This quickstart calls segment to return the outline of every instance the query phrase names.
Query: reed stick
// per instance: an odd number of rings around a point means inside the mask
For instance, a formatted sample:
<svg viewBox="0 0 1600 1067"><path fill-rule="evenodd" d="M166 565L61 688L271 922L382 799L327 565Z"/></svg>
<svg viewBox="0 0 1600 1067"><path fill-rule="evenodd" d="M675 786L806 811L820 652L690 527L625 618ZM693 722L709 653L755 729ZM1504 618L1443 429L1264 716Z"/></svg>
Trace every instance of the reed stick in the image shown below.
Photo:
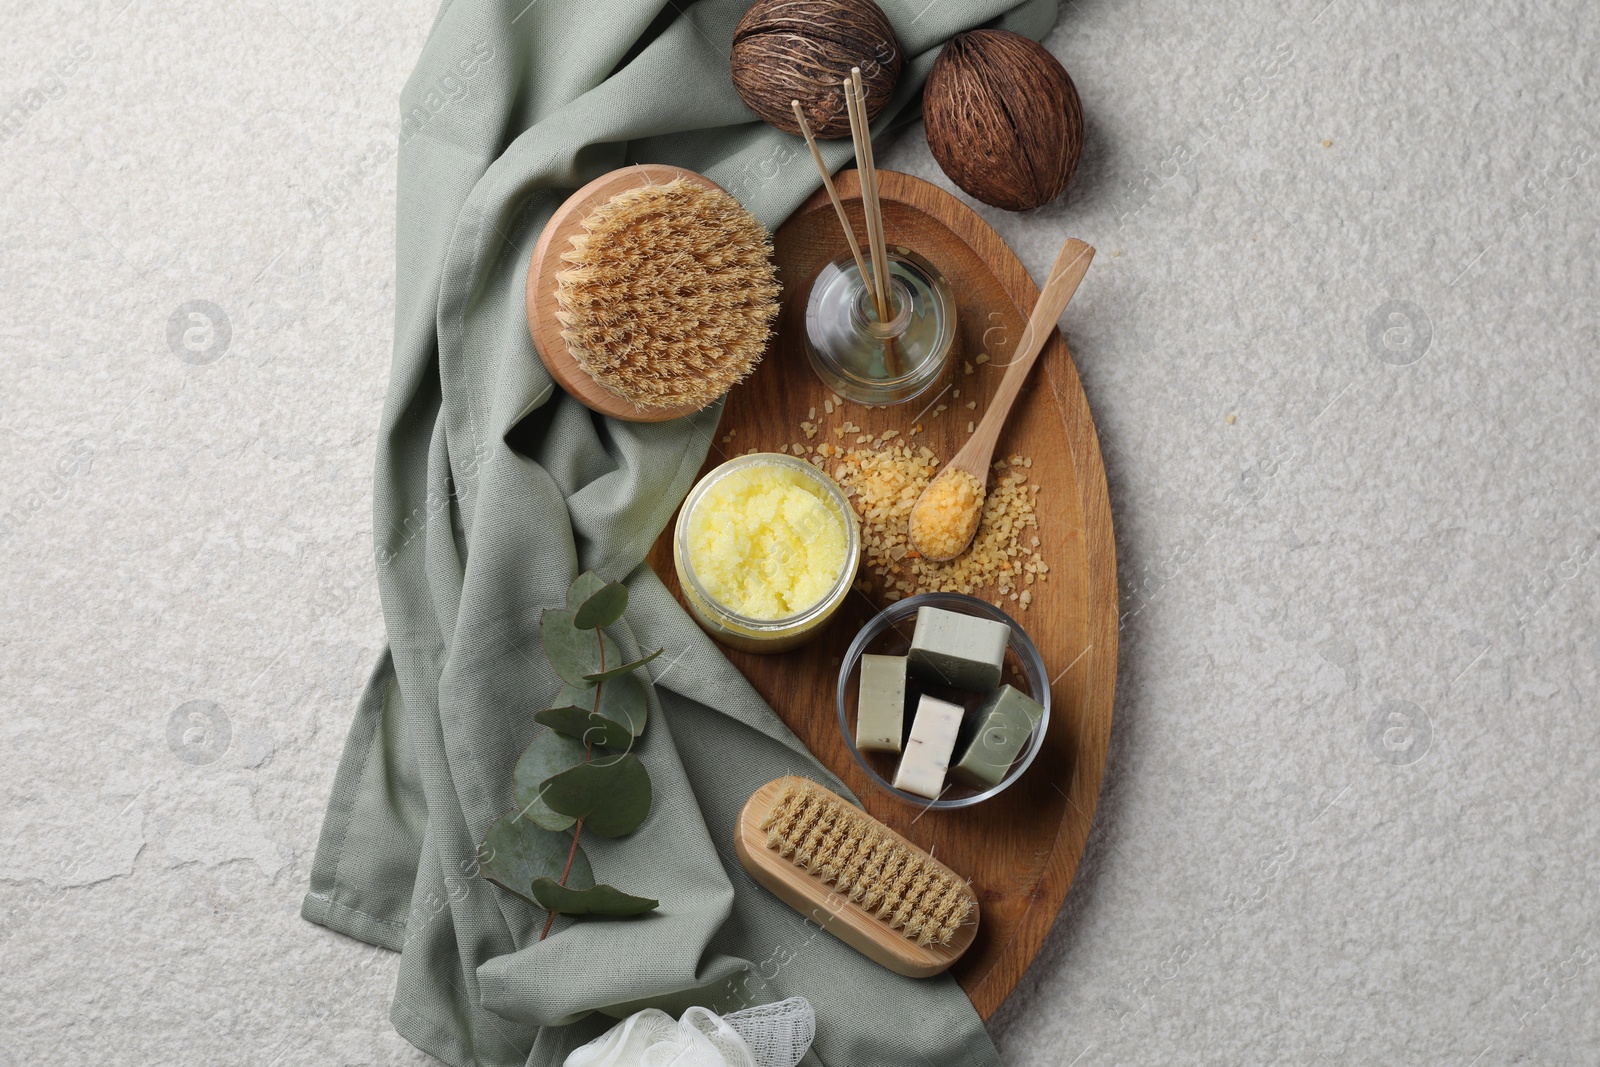
<svg viewBox="0 0 1600 1067"><path fill-rule="evenodd" d="M835 210L864 285L871 276L851 224L815 138L798 99L793 99L792 107L798 126L807 143L825 189ZM875 303L881 320L886 307L877 298L875 292Z"/></svg>
<svg viewBox="0 0 1600 1067"><path fill-rule="evenodd" d="M873 270L872 285L880 323L886 324L891 320L890 309L891 287L873 151L860 68L855 67L844 84L845 95L862 187L862 200ZM885 369L894 376L900 372L897 348L892 338L884 338Z"/></svg>
<svg viewBox="0 0 1600 1067"><path fill-rule="evenodd" d="M883 274L879 280L887 295L890 282L887 270L887 255L875 157L867 111L862 75L859 68L852 68L852 78L858 114L862 130L862 144L866 155L865 172L870 184L870 246L872 238L876 237L875 271L882 267Z"/></svg>

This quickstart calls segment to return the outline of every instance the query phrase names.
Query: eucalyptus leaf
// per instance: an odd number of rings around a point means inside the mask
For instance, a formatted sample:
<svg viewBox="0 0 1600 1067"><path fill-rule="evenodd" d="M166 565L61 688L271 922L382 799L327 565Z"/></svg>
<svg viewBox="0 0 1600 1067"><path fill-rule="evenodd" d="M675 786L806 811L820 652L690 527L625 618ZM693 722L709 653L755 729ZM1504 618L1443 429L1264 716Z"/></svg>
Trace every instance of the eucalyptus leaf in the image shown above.
<svg viewBox="0 0 1600 1067"><path fill-rule="evenodd" d="M581 629L593 629L613 624L622 617L628 602L628 589L620 583L612 582L605 584L582 601L581 605L572 608L574 616L574 625ZM571 593L569 593L569 608L571 605Z"/></svg>
<svg viewBox="0 0 1600 1067"><path fill-rule="evenodd" d="M623 836L638 828L648 815L652 801L652 788L648 773L637 757L629 752L620 755L591 761L556 775L544 782L544 800L553 811L583 819L583 828L605 837Z"/></svg>
<svg viewBox="0 0 1600 1067"><path fill-rule="evenodd" d="M584 744L553 730L540 731L526 748L514 771L513 784L515 801L531 820L548 830L562 831L571 827L576 819L550 809L542 795L542 783L547 779L571 767L584 763L587 757Z"/></svg>
<svg viewBox="0 0 1600 1067"><path fill-rule="evenodd" d="M567 593L567 609L575 613L584 602L607 584L605 580L592 571L586 571L574 580Z"/></svg>
<svg viewBox="0 0 1600 1067"><path fill-rule="evenodd" d="M609 667L603 671L585 674L583 678L590 682L605 682L629 673L659 657L665 651L662 647L638 660L615 667ZM611 662L608 655L608 663Z"/></svg>
<svg viewBox="0 0 1600 1067"><path fill-rule="evenodd" d="M530 895L530 886L540 878L560 879L573 845L571 834L546 830L519 816L521 812L514 811L502 816L491 825L479 850L479 867L483 876L492 882L537 904L538 900ZM584 889L594 885L592 869L585 853L580 846L574 853L566 881L569 889Z"/></svg>
<svg viewBox="0 0 1600 1067"><path fill-rule="evenodd" d="M584 889L574 889L571 885L563 886L551 878L538 878L532 884L532 894L536 902L549 911L570 915L633 916L653 910L660 905L657 900L630 895L606 884L600 884Z"/></svg>
<svg viewBox="0 0 1600 1067"><path fill-rule="evenodd" d="M592 711L596 709L596 690L600 689L598 713L611 721L626 725L634 737L643 733L648 717L648 700L643 683L635 676L628 674L609 680L602 687L590 682L580 686L568 685L563 688L552 703L553 707L571 706Z"/></svg>
<svg viewBox="0 0 1600 1067"><path fill-rule="evenodd" d="M661 654L660 650L630 664L601 629L621 618L629 601L626 587L586 571L569 586L566 609L546 609L540 617L541 641L549 663L565 683L553 706L535 713L535 720L546 726L523 751L512 776L518 808L492 823L478 852L482 876L553 913L631 916L657 908L657 901L631 895L610 886L595 887L592 868L576 837L586 826L602 837L617 837L638 829L650 811L654 794L647 770L632 753L611 754L606 750L631 747L648 722L648 695L645 685L631 673Z"/></svg>
<svg viewBox="0 0 1600 1067"><path fill-rule="evenodd" d="M631 745L633 736L628 727L580 707L563 706L545 709L535 713L535 720L579 744L580 750L583 743L625 749Z"/></svg>
<svg viewBox="0 0 1600 1067"><path fill-rule="evenodd" d="M608 671L609 665L622 661L622 655L616 645L599 630L581 630L573 624L571 612L561 609L545 609L541 616L541 641L547 658L558 675L567 683L579 686L585 685L590 676Z"/></svg>

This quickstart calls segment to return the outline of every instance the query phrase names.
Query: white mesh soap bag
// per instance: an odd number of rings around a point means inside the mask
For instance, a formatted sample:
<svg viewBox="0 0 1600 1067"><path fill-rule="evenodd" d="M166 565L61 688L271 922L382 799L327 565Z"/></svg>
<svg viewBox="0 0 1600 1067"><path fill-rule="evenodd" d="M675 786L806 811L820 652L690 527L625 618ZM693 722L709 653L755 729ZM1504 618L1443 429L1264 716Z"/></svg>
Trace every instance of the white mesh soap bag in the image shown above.
<svg viewBox="0 0 1600 1067"><path fill-rule="evenodd" d="M701 1007L692 1007L678 1020L656 1009L646 1009L627 1018L596 1039L568 1054L563 1067L795 1067L808 1049L815 1034L814 1010L804 998L794 997L776 1003L758 1006L721 1016Z"/></svg>

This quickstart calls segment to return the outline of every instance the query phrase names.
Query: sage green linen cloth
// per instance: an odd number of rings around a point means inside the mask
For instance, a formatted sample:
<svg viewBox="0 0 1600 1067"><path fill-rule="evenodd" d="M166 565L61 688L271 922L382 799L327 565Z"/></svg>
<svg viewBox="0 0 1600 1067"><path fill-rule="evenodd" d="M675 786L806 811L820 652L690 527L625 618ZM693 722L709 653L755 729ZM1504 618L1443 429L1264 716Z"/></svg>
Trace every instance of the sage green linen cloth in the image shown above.
<svg viewBox="0 0 1600 1067"><path fill-rule="evenodd" d="M718 180L773 229L820 183L803 143L755 121L730 86L728 50L746 0L706 0L688 7L655 0L446 0L401 100L395 351L378 455L375 518L378 576L390 645L360 699L329 804L302 914L311 921L402 953L391 1018L405 1038L452 1065L552 1064L635 1008L706 1005L719 1012L799 994L811 1000L819 1022L810 1062L837 1066L994 1064L999 1060L972 1007L951 979L901 979L819 932L745 876L731 849L737 811L755 788L783 773L804 773L840 789L641 563L707 457L721 406L662 425L629 424L598 418L553 386L528 338L523 291L526 263L544 220L568 192L608 170L638 161L679 164ZM633 597L625 619L609 631L626 653L666 647L650 668L652 723L639 750L656 787L652 813L640 831L622 840L584 839L598 879L662 901L658 912L635 920L561 920L541 943L542 911L476 876L476 843L511 802L511 770L536 727L531 718L560 688L539 651L538 619L584 568L628 583ZM906 53L905 73L884 124L909 117L939 44L957 31L990 21L1038 38L1055 19L1053 0L882 0ZM827 145L832 166L848 158L848 141Z"/></svg>

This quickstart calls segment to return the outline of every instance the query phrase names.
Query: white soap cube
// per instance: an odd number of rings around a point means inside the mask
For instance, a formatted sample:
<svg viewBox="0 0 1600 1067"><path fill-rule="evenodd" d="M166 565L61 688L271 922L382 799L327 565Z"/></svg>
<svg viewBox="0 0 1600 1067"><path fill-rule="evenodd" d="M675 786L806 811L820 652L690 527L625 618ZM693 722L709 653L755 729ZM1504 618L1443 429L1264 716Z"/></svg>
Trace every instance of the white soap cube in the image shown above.
<svg viewBox="0 0 1600 1067"><path fill-rule="evenodd" d="M944 780L963 717L963 708L955 704L924 695L920 699L911 732L894 779L895 788L936 800L943 790Z"/></svg>

